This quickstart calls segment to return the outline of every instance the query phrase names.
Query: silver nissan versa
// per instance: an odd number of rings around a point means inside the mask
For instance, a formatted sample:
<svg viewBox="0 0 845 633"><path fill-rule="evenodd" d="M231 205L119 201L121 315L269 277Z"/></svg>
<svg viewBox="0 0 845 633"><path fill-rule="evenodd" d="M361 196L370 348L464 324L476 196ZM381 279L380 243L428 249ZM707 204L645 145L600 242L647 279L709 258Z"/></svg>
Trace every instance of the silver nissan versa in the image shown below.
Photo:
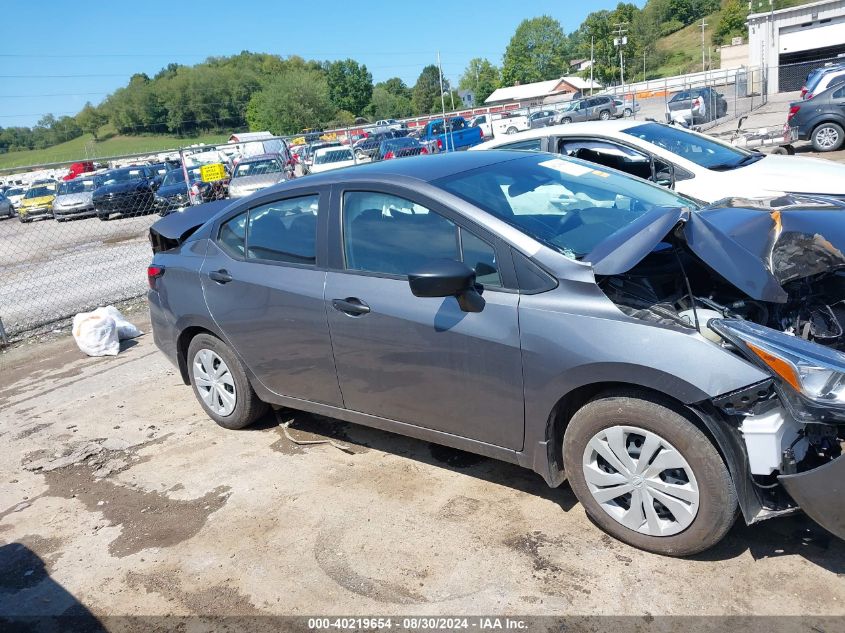
<svg viewBox="0 0 845 633"><path fill-rule="evenodd" d="M147 272L155 342L177 367L209 416L225 428L240 429L257 420L271 405L296 408L436 442L525 466L556 487L567 480L590 517L611 535L645 550L686 556L711 547L729 531L739 509L748 524L802 510L840 538L845 535L845 332L845 208L821 197L727 200L705 208L653 184L583 161L538 152L493 151L410 158L324 173L275 186L235 203L209 203L160 220L151 229L154 258Z"/></svg>

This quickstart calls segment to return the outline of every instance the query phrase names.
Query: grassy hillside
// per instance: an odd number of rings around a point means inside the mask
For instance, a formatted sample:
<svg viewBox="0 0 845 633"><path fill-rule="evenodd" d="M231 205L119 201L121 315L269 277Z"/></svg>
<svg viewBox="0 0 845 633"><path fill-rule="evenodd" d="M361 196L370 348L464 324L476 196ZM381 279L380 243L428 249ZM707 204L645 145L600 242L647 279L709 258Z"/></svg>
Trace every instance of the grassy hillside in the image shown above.
<svg viewBox="0 0 845 633"><path fill-rule="evenodd" d="M658 77L671 76L702 70L701 56L702 50L700 20L660 39L656 43L657 48L662 54L662 62L659 67L650 69L648 73L649 77ZM719 20L720 13L716 12L704 18L707 25L705 29L705 46L711 46L713 32ZM816 0L776 0L776 8L781 9L806 4ZM717 69L719 65L718 53L715 48L711 51L712 59L712 68ZM764 6L768 7L767 1Z"/></svg>
<svg viewBox="0 0 845 633"><path fill-rule="evenodd" d="M697 22L658 40L657 49L665 56L662 65L655 69L649 69L649 76L670 76L702 70L701 57L702 47L700 22ZM710 46L712 39L712 34L719 17L719 12L706 16L705 41L705 46ZM717 69L719 64L716 51L712 51L712 67Z"/></svg>
<svg viewBox="0 0 845 633"><path fill-rule="evenodd" d="M15 152L0 154L0 170L58 162L88 159L94 159L127 154L161 151L178 148L197 143L215 143L224 142L229 136L225 134L212 134L184 138L168 135L133 136L111 135L95 143L91 134L86 134L73 140L44 149Z"/></svg>

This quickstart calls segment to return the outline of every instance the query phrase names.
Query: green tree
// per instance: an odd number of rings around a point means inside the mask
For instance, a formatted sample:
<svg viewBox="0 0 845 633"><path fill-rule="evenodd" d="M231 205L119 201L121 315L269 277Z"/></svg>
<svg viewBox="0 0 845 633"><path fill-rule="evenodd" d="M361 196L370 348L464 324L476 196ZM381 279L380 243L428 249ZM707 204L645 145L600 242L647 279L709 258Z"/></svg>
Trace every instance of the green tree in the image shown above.
<svg viewBox="0 0 845 633"><path fill-rule="evenodd" d="M375 88L382 88L389 93L398 97L403 97L410 101L412 94L411 90L399 77L393 77L377 84L376 84Z"/></svg>
<svg viewBox="0 0 845 633"><path fill-rule="evenodd" d="M475 97L475 101L474 105L481 105L490 94L500 86L501 76L499 69L486 59L480 58L472 58L468 64L459 82L460 89L473 91Z"/></svg>
<svg viewBox="0 0 845 633"><path fill-rule="evenodd" d="M362 113L370 101L373 91L372 76L365 66L351 59L329 62L324 64L330 99L336 108L358 114Z"/></svg>
<svg viewBox="0 0 845 633"><path fill-rule="evenodd" d="M518 82L524 84L557 78L562 76L568 68L566 37L559 22L548 15L525 20L518 26L505 51L502 70L502 81L504 85L513 85Z"/></svg>
<svg viewBox="0 0 845 633"><path fill-rule="evenodd" d="M80 112L76 116L76 122L83 132L92 134L94 140L98 140L98 132L100 127L106 123L107 117L101 112L99 108L94 107L90 102L87 102Z"/></svg>
<svg viewBox="0 0 845 633"><path fill-rule="evenodd" d="M268 130L276 134L295 134L306 128L320 127L334 117L336 110L329 97L328 84L324 74L317 70L299 68L286 71L252 96L246 111L246 118L251 130Z"/></svg>
<svg viewBox="0 0 845 633"><path fill-rule="evenodd" d="M428 65L421 72L413 89L411 103L413 111L415 115L427 114L431 112L435 111L432 107L435 98L439 99L441 93L440 82L440 74L437 66L433 65ZM444 77L443 84L443 91L449 90L448 83Z"/></svg>
<svg viewBox="0 0 845 633"><path fill-rule="evenodd" d="M412 113L412 108L410 99L406 96L401 94L395 94L379 83L374 87L371 102L367 107L366 113L372 120L409 117Z"/></svg>
<svg viewBox="0 0 845 633"><path fill-rule="evenodd" d="M746 35L747 31L746 21L747 17L747 9L745 3L738 0L727 0L721 11L720 15L713 34L713 40L715 44L721 45L729 42L731 38L735 36Z"/></svg>

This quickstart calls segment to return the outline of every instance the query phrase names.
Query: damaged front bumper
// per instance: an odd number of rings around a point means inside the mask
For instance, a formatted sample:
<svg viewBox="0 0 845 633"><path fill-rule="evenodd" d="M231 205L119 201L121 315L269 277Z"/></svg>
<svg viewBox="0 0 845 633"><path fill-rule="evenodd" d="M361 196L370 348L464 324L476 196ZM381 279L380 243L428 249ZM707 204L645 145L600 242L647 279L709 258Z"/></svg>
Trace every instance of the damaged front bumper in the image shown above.
<svg viewBox="0 0 845 633"><path fill-rule="evenodd" d="M788 475L779 475L778 480L804 513L835 536L845 540L845 454L834 460L809 471Z"/></svg>

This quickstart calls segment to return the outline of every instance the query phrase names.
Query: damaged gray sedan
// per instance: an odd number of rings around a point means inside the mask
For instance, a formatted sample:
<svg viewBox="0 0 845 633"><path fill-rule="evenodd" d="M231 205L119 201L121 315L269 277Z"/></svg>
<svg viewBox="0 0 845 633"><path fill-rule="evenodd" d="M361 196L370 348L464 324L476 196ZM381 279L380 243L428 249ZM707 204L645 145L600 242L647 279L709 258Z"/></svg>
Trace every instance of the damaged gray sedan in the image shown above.
<svg viewBox="0 0 845 633"><path fill-rule="evenodd" d="M637 547L668 555L690 555L713 546L728 532L739 510L748 524L802 510L838 537L845 537L845 331L845 208L821 197L723 201L706 208L649 183L589 163L547 154L492 151L405 159L322 174L279 185L232 204L211 203L162 219L150 229L155 256L149 270L149 296L155 342L179 369L208 415L225 428L243 428L258 419L270 405L292 407L411 436L526 466L556 487L567 480L588 514L607 532Z"/></svg>

